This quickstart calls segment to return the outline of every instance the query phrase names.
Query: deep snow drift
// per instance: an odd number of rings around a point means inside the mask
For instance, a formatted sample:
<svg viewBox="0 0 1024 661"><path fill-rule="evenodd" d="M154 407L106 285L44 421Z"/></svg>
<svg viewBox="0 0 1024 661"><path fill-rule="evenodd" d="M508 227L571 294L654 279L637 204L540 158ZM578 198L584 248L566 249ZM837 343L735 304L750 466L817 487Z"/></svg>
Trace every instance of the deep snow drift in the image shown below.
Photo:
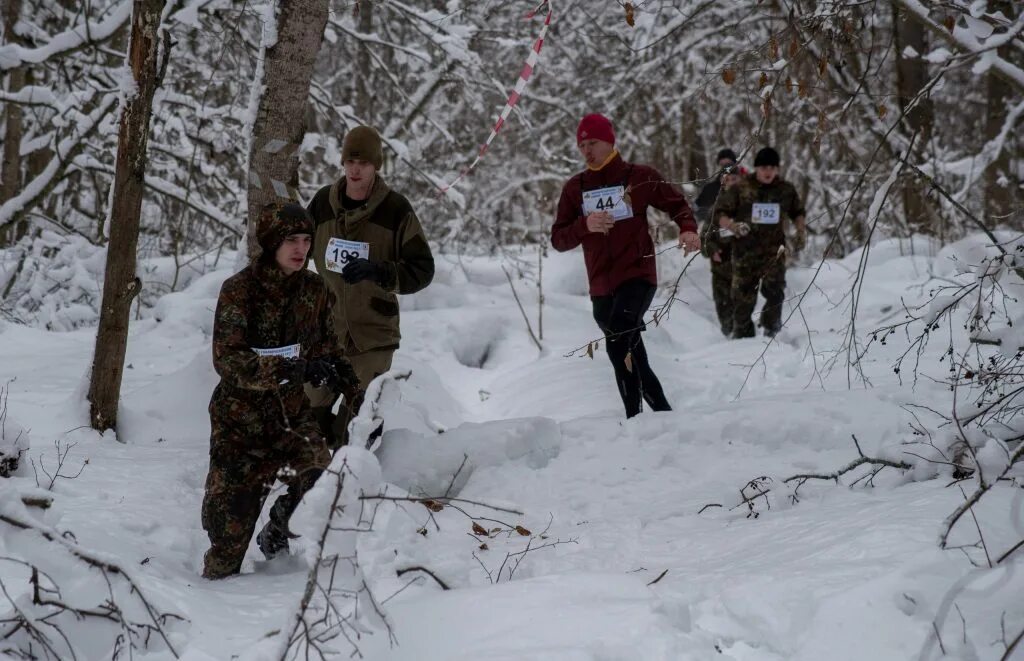
<svg viewBox="0 0 1024 661"><path fill-rule="evenodd" d="M965 282L984 239L975 237L927 256L892 241L873 246L857 299L856 345L847 353L853 281L862 253L789 271L789 295L808 294L776 340L725 341L714 319L707 265L700 257L687 268L668 318L644 333L653 364L676 410L625 421L602 345L591 359L579 348L596 339L580 254L551 255L544 264L543 351L533 346L498 259L441 256L434 285L403 302L403 341L394 369L410 374L380 400L387 431L375 456L353 448L335 457L356 475L345 491L357 531L340 533L326 543L332 553L359 558L351 576L364 581L386 620L362 602L353 616L356 646L367 659L624 659L825 659L999 658L1024 623L1017 562L992 570L975 569L980 550L940 551L942 522L964 499L945 468L907 454L923 452L911 424L938 425L926 409L951 410L943 340L923 349L916 378L892 367L909 343L897 335L847 367L877 329L899 318L903 305L927 300L936 283ZM322 479L295 515L293 557L266 563L252 544L241 577L214 583L198 578L206 538L199 521L209 430L206 406L216 379L208 355L216 292L229 271L216 271L163 298L149 318L134 323L130 338L118 441L87 429L82 395L95 331L49 332L8 324L0 326L0 380L13 379L8 404L11 421L31 431L32 445L16 477L2 482L1 513L72 533L79 546L122 565L159 610L184 617L168 624L168 644L154 644L147 658L218 659L277 658L303 592L334 485ZM18 531L0 521L0 576L10 597L0 599L0 614L31 605L26 567L2 559L23 558L46 564L67 595L103 600L106 588L33 531ZM999 484L975 512L987 546L996 556L1024 537L1024 490ZM865 454L915 463L913 471L885 470L868 486L848 487L864 470L833 482L781 483L790 474L834 471L858 456L854 435ZM108 658L117 628L62 620L82 657ZM662 304L685 261L675 250L661 255ZM537 282L529 278L515 281L526 312L537 329ZM762 475L773 479L769 496L742 506L740 489ZM48 486L54 476L49 511L21 507L19 496ZM357 515L357 485L365 493L412 500L378 500L367 519ZM413 499L448 494L464 500L431 509ZM952 543L971 545L978 537L973 523L956 529ZM139 607L120 584L113 591L127 613ZM340 636L330 646L347 656L353 645ZM1002 284L1016 294L1022 284L1011 273Z"/></svg>

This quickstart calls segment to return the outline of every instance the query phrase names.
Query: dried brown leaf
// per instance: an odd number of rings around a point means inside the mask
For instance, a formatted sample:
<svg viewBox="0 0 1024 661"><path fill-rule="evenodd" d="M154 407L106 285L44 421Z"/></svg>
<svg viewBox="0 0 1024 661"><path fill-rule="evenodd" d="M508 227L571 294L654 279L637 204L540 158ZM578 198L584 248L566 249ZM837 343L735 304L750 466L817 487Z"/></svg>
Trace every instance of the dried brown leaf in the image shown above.
<svg viewBox="0 0 1024 661"><path fill-rule="evenodd" d="M818 69L820 77L824 77L827 71L828 63L828 59L826 55L822 55L819 61L819 65Z"/></svg>
<svg viewBox="0 0 1024 661"><path fill-rule="evenodd" d="M722 71L722 79L727 85L731 85L735 82L736 78L736 74L735 70L731 68L728 68Z"/></svg>
<svg viewBox="0 0 1024 661"><path fill-rule="evenodd" d="M944 18L943 24L951 34L954 30L956 21L953 15L949 15Z"/></svg>
<svg viewBox="0 0 1024 661"><path fill-rule="evenodd" d="M593 360L594 354L595 347L594 349L595 342L589 342L587 346L586 353L586 355Z"/></svg>
<svg viewBox="0 0 1024 661"><path fill-rule="evenodd" d="M798 96L801 98L807 98L809 95L809 84L803 79L798 80Z"/></svg>
<svg viewBox="0 0 1024 661"><path fill-rule="evenodd" d="M634 18L634 7L631 3L627 2L624 6L625 12L625 18L626 22L630 27L634 27L635 23Z"/></svg>
<svg viewBox="0 0 1024 661"><path fill-rule="evenodd" d="M798 54L800 49L800 45L799 41L795 35L790 42L789 49L789 55L790 59L795 59Z"/></svg>
<svg viewBox="0 0 1024 661"><path fill-rule="evenodd" d="M473 534L480 536L488 536L488 531L477 523L473 522L472 526L472 530Z"/></svg>
<svg viewBox="0 0 1024 661"><path fill-rule="evenodd" d="M786 84L786 89L788 93L792 93L793 91L794 85L793 80L789 77L787 77Z"/></svg>
<svg viewBox="0 0 1024 661"><path fill-rule="evenodd" d="M439 512L444 509L444 505L436 500L429 499L425 499L420 501L426 507L433 512Z"/></svg>
<svg viewBox="0 0 1024 661"><path fill-rule="evenodd" d="M478 549L484 551L489 550L489 546L485 543L481 543Z"/></svg>
<svg viewBox="0 0 1024 661"><path fill-rule="evenodd" d="M761 72L759 80L759 89L763 89L768 83L768 77L766 72Z"/></svg>
<svg viewBox="0 0 1024 661"><path fill-rule="evenodd" d="M774 35L769 39L768 48L768 52L769 58L773 61L778 59L779 52L779 48L778 41Z"/></svg>
<svg viewBox="0 0 1024 661"><path fill-rule="evenodd" d="M498 527L496 527L491 530L491 534L497 534L497 533L501 532L502 529Z"/></svg>
<svg viewBox="0 0 1024 661"><path fill-rule="evenodd" d="M532 535L531 531L520 525L516 525L514 530L522 536L530 536Z"/></svg>
<svg viewBox="0 0 1024 661"><path fill-rule="evenodd" d="M887 115L888 111L887 106L881 103L878 107L878 115L880 119L884 119Z"/></svg>

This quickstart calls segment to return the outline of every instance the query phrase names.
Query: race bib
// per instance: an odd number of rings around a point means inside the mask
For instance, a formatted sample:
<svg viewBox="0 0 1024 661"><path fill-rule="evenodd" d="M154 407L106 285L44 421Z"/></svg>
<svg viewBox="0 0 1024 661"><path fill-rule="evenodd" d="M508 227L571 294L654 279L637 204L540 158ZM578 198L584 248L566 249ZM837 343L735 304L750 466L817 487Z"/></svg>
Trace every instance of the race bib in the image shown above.
<svg viewBox="0 0 1024 661"><path fill-rule="evenodd" d="M340 273L349 262L360 258L369 259L369 243L350 241L332 237L329 241L326 249L325 258L325 262L328 270Z"/></svg>
<svg viewBox="0 0 1024 661"><path fill-rule="evenodd" d="M615 221L631 218L633 213L630 205L625 202L625 188L621 185L586 191L582 192L584 213L585 216L596 212L608 212Z"/></svg>
<svg viewBox="0 0 1024 661"><path fill-rule="evenodd" d="M300 356L301 344L294 344L286 346L274 348L253 348L252 350L260 356L279 356L290 359L299 358Z"/></svg>
<svg viewBox="0 0 1024 661"><path fill-rule="evenodd" d="M735 236L734 232L728 229L720 228L719 231L719 238L729 238Z"/></svg>
<svg viewBox="0 0 1024 661"><path fill-rule="evenodd" d="M756 224L779 224L781 215L779 203L754 203L752 206L752 222Z"/></svg>

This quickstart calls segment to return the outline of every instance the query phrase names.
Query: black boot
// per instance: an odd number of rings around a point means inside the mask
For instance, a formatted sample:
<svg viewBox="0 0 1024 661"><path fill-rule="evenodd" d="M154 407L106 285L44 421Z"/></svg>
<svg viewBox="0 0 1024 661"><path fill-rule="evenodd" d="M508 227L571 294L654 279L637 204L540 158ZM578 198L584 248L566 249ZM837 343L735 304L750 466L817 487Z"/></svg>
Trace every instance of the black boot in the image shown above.
<svg viewBox="0 0 1024 661"><path fill-rule="evenodd" d="M270 560L281 555L288 555L290 551L289 544L289 537L295 537L288 530L275 523L272 518L262 529L257 536L257 545L266 558Z"/></svg>

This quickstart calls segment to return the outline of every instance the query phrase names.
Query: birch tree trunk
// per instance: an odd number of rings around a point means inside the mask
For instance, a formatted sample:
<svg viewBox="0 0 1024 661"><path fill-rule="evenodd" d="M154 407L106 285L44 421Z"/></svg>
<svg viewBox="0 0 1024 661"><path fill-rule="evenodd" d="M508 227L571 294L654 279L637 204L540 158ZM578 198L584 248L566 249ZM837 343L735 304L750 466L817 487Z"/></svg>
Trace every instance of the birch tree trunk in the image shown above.
<svg viewBox="0 0 1024 661"><path fill-rule="evenodd" d="M248 197L248 248L250 256L258 254L254 228L260 209L265 205L276 200L298 200L298 150L306 131L306 110L314 64L321 44L328 15L328 0L277 0L276 25L277 42L261 50L263 65L263 79L257 81L259 100L250 143Z"/></svg>
<svg viewBox="0 0 1024 661"><path fill-rule="evenodd" d="M136 88L124 94L121 111L115 174L110 202L109 239L99 323L88 396L91 426L98 430L116 429L119 398L127 340L131 304L142 285L136 273L136 258L153 96L160 83L158 64L160 19L166 0L134 0L128 62Z"/></svg>
<svg viewBox="0 0 1024 661"><path fill-rule="evenodd" d="M985 215L994 227L1005 223L1018 228L1022 213L1018 207L1019 201L1015 194L1020 182L1013 169L1010 154L1014 152L1015 135L1011 134L999 154L985 171L984 178ZM984 137L987 142L996 139L1001 133L1013 95L1013 89L1005 79L989 73L987 79ZM1011 19L1015 16L1011 3L1005 0L991 3L994 11L1002 11L1004 15ZM998 55L1008 61L1013 61L1013 53L1011 47L1007 46L997 49Z"/></svg>

